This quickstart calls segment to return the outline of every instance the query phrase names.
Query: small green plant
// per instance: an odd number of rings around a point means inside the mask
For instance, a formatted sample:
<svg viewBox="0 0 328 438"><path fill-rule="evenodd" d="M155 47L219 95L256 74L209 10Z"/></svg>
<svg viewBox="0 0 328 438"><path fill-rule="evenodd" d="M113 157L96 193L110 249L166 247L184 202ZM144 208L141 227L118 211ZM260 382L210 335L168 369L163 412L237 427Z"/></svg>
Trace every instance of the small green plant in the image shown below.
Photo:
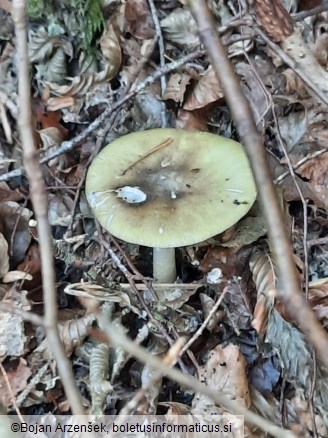
<svg viewBox="0 0 328 438"><path fill-rule="evenodd" d="M69 0L65 1L55 0L46 1L42 0L29 0L28 7L28 14L31 19L41 20L61 28L68 37L71 37L78 50L82 50L88 53L92 52L92 43L96 34L104 28L104 18L102 13L100 0Z"/></svg>

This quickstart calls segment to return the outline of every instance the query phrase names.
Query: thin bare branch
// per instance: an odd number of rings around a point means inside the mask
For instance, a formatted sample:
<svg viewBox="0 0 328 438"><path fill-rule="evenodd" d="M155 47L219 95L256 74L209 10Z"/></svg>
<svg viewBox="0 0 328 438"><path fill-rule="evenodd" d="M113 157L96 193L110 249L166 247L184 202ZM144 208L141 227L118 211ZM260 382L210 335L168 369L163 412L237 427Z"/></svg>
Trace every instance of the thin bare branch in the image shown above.
<svg viewBox="0 0 328 438"><path fill-rule="evenodd" d="M328 1L323 1L320 5L315 7L315 8L309 10L305 10L291 15L294 21L301 21L308 17L312 16L317 15L323 12L328 11Z"/></svg>
<svg viewBox="0 0 328 438"><path fill-rule="evenodd" d="M148 0L152 16L153 22L155 27L159 50L160 58L160 65L161 69L165 69L165 52L164 41L160 25L154 0ZM162 97L164 96L166 89L166 82L165 75L162 75L160 79L161 81L161 91Z"/></svg>
<svg viewBox="0 0 328 438"><path fill-rule="evenodd" d="M205 319L202 324L181 350L179 355L182 356L190 347L202 334L203 332L206 328L211 319L218 309L223 300L225 295L227 291L227 289L225 289L217 300L215 304L210 311L208 315Z"/></svg>
<svg viewBox="0 0 328 438"><path fill-rule="evenodd" d="M42 174L34 141L31 116L31 107L30 76L28 54L27 33L26 0L14 0L12 4L13 9L12 13L15 25L18 71L18 85L20 106L19 127L23 150L24 163L30 186L30 193L35 215L38 225L38 234L41 259L42 277L45 311L45 325L49 349L51 350L57 363L58 371L68 399L74 414L83 414L84 410L81 401L80 395L75 385L72 371L64 349L61 343L57 328L57 298L55 284L55 276L53 259L51 230L48 220L48 203L45 183Z"/></svg>

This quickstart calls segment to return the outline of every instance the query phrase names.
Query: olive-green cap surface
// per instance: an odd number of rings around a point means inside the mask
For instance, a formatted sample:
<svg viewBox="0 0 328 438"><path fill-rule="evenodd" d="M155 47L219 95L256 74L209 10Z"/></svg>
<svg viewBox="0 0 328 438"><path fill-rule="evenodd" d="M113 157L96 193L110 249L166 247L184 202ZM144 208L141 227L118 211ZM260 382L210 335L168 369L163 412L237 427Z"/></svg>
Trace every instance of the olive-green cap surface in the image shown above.
<svg viewBox="0 0 328 438"><path fill-rule="evenodd" d="M153 247L174 247L190 245L207 239L226 230L233 225L248 212L256 198L256 189L249 163L243 148L239 143L213 134L172 129L155 129L126 135L116 140L102 150L92 163L87 174L86 193L88 201L95 215L103 227L115 236L128 242Z"/></svg>

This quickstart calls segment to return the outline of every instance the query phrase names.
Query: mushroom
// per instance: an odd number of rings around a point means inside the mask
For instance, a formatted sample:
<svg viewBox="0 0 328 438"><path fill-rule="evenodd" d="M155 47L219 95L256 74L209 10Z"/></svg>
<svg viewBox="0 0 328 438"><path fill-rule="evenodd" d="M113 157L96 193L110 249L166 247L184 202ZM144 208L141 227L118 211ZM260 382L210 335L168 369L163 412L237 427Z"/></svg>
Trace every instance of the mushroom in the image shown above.
<svg viewBox="0 0 328 438"><path fill-rule="evenodd" d="M173 283L176 279L175 248L198 243L224 231L233 225L249 211L256 198L256 189L249 163L243 148L239 143L213 134L173 129L155 129L126 135L114 141L103 149L91 164L86 178L86 196L93 211L102 226L116 237L131 243L153 247L153 271L155 280L160 283Z"/></svg>

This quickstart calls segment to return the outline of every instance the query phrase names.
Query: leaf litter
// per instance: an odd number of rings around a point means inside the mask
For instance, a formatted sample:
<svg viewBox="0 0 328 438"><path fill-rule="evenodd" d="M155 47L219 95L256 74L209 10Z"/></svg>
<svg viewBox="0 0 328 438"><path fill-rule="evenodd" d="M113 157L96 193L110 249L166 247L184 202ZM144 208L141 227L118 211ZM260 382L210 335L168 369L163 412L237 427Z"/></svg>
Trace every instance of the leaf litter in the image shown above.
<svg viewBox="0 0 328 438"><path fill-rule="evenodd" d="M156 287L149 280L152 274L151 255L149 249L120 242L114 253L122 263L132 263L142 274L145 284L137 277L134 290L108 255L83 192L84 170L92 158L100 137L103 145L130 132L166 126L211 132L236 139L236 133L223 92L206 55L201 54L165 76L165 91L156 80L115 112L113 117L70 152L65 151L43 168L49 199L49 220L52 226L56 269L60 338L75 370L76 383L83 397L83 403L88 413L118 413L139 390L145 395L134 411L145 414L166 411L166 415L181 413L192 417L223 414L225 410L200 394L193 394L164 379L159 379L150 387L153 377L151 370L140 365L122 350L112 348L96 336L100 326L90 304L95 300L108 309L109 315L136 342L163 358L170 348L168 340L195 334L195 341L177 364L200 380L274 422L307 434L315 432L319 436L328 436L328 371L314 356L313 351L276 296L276 276L261 210L257 207L222 235L177 252L179 281L174 285L166 285L158 298ZM165 50L162 54L148 1L98 2L92 11L87 1L68 3L61 12L47 6L44 12L35 0L29 4L29 58L32 66L33 122L36 143L42 157L78 135L106 109L115 103L140 81L156 73L163 55L166 63L176 60L195 49L201 49L197 28L185 1L155 2ZM273 177L276 181L293 246L302 285L307 286L309 303L325 328L328 318L327 193L327 109L279 55L253 35L248 16L238 1L210 0L210 5L233 66L238 75L258 128L264 138ZM0 304L7 306L0 314L0 356L5 374L0 373L1 401L6 413L13 413L13 394L22 413L47 412L48 403L60 413L68 412L69 407L42 329L24 320L24 313L43 314L41 271L38 237L26 177L18 176L0 184ZM17 77L13 29L8 19L0 32L2 47L0 58L0 161L2 174L22 166L22 154L17 127ZM312 55L325 70L328 66L327 45L327 11L304 17L297 25ZM306 13L316 1L282 2L290 13ZM138 187L125 187L120 195L138 204L143 199ZM223 301L202 332L197 332L223 292ZM308 218L306 231L302 219L304 210L295 182L299 185L305 199ZM278 136L284 143L296 173L292 178ZM75 6L86 20L78 24L72 13ZM246 436L261 436L260 431L246 426ZM23 312L11 313L8 305ZM304 265L305 252L308 260L308 271ZM304 231L309 240L304 248ZM0 21L7 14L1 9Z"/></svg>

